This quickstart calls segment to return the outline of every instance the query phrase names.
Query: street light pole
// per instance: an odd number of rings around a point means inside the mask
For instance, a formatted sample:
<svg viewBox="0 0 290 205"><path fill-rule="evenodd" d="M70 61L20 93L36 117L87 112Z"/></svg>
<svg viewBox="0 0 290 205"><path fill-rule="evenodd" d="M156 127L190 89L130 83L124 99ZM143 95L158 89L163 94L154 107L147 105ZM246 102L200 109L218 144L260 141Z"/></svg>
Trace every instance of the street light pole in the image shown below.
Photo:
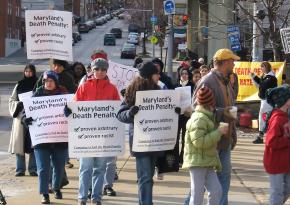
<svg viewBox="0 0 290 205"><path fill-rule="evenodd" d="M173 69L172 65L173 55L173 16L174 15L170 14L168 16L168 26L169 30L168 43L167 62L167 71L168 76L172 78L173 76Z"/></svg>
<svg viewBox="0 0 290 205"><path fill-rule="evenodd" d="M152 0L152 16L155 16L155 11L154 13L155 9L155 2L156 1ZM155 24L153 21L152 24L152 36L156 35L155 34L155 29L154 26L155 28ZM155 58L155 45L153 42L153 50L152 57Z"/></svg>

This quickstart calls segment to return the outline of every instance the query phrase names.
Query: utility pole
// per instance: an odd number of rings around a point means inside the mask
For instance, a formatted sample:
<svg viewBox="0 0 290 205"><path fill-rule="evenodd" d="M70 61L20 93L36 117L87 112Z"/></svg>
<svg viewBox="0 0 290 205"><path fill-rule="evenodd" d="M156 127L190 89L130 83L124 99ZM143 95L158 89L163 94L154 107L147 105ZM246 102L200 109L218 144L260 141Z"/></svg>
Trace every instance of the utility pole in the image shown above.
<svg viewBox="0 0 290 205"><path fill-rule="evenodd" d="M156 1L152 0L152 16L155 16L155 2ZM152 34L154 37L155 33L155 23L152 22ZM153 47L152 50L153 48L152 57L155 58L155 45L153 42L152 46L153 44Z"/></svg>
<svg viewBox="0 0 290 205"><path fill-rule="evenodd" d="M174 15L170 14L168 16L168 26L169 30L168 43L167 62L167 71L168 76L172 78L173 76L173 68L172 64L173 56L173 16Z"/></svg>
<svg viewBox="0 0 290 205"><path fill-rule="evenodd" d="M253 15L256 20L256 22L254 20L253 23L253 31L252 54L252 61L256 62L258 61L262 61L263 59L263 35L262 37L261 32L259 29L257 24L256 23L257 22L261 22L261 18L260 20L257 16L258 10L257 6L258 7L257 3L253 3Z"/></svg>

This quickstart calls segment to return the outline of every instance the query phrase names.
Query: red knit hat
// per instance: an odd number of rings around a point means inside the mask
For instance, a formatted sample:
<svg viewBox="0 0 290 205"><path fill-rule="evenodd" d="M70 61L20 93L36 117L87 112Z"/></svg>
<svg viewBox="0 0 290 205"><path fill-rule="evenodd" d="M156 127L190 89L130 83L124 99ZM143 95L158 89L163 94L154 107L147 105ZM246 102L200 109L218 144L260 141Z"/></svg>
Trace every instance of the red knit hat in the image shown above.
<svg viewBox="0 0 290 205"><path fill-rule="evenodd" d="M207 106L215 106L215 100L214 95L211 89L205 86L202 86L197 92L197 104Z"/></svg>

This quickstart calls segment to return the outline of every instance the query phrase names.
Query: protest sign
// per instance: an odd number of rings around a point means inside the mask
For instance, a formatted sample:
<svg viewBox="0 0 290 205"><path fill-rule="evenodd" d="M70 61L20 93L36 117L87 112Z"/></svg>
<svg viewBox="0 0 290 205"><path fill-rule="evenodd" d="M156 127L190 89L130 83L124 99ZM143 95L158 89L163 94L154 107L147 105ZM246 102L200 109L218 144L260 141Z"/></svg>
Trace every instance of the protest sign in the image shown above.
<svg viewBox="0 0 290 205"><path fill-rule="evenodd" d="M67 120L63 113L64 107L66 103L72 101L73 95L69 94L67 95L60 95L40 97L24 98L23 102L26 115L27 118L32 117L33 119L32 125L29 125L29 128L32 144L34 146L38 144L45 143L66 142L68 141Z"/></svg>
<svg viewBox="0 0 290 205"><path fill-rule="evenodd" d="M256 75L260 77L262 76L261 63L262 62L235 62L234 73L236 73L238 77L239 89L237 100L238 101L250 101L261 100L258 96L258 89L253 83L250 77L250 73L252 72L256 74ZM281 85L282 81L282 76L285 65L285 63L283 62L270 62L272 69L275 74L275 75L278 80L278 85Z"/></svg>
<svg viewBox="0 0 290 205"><path fill-rule="evenodd" d="M117 87L118 91L120 91L128 86L134 78L136 76L139 74L138 69L128 66L127 66L109 61L109 67L107 75L112 83Z"/></svg>
<svg viewBox="0 0 290 205"><path fill-rule="evenodd" d="M25 98L29 98L32 97L32 93L33 95L32 91L28 91L30 92L26 92L24 93L18 94L19 101L23 101Z"/></svg>
<svg viewBox="0 0 290 205"><path fill-rule="evenodd" d="M151 91L138 91L136 94L136 101L135 105L139 106L139 110L134 119L134 127L133 150L135 152L142 152L157 151L170 150L174 148L176 142L178 122L178 114L175 113L175 107L179 105L178 91L172 90L159 90L155 91L149 90Z"/></svg>
<svg viewBox="0 0 290 205"><path fill-rule="evenodd" d="M73 61L72 46L72 14L71 12L52 10L26 10L25 15L26 36L27 48L27 59L41 59L52 58L64 60Z"/></svg>
<svg viewBox="0 0 290 205"><path fill-rule="evenodd" d="M125 124L121 123L116 117L118 111L120 107L121 101L84 101L80 102L74 102L67 104L72 110L73 113L69 116L68 124L69 136L69 156L73 158L88 157L99 157L123 155L125 150Z"/></svg>
<svg viewBox="0 0 290 205"><path fill-rule="evenodd" d="M183 87L178 87L174 89L178 92L178 93L180 97L180 103L179 107L181 108L181 113L184 113L185 109L189 108L190 106L191 108L191 101L192 103L191 96L191 88L190 86L187 86Z"/></svg>

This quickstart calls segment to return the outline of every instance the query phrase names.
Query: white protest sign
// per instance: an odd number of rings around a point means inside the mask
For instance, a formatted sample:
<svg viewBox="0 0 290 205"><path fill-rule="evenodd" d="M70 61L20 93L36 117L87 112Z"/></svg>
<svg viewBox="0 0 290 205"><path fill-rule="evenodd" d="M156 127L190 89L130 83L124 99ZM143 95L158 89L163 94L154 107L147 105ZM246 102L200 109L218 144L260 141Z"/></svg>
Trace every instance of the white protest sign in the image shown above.
<svg viewBox="0 0 290 205"><path fill-rule="evenodd" d="M136 101L135 105L139 106L139 110L134 119L134 129L133 146L132 151L137 152L160 151L173 149L176 143L178 123L178 114L175 113L175 107L179 105L179 100L177 91L173 90L159 90L155 91L149 90L151 91L138 91L136 94Z"/></svg>
<svg viewBox="0 0 290 205"><path fill-rule="evenodd" d="M59 95L40 97L24 98L23 102L26 115L27 118L32 117L33 119L32 125L29 125L29 129L31 137L32 145L34 146L38 144L44 143L67 142L68 140L68 136L67 119L64 115L64 107L66 103L72 101L73 95L69 94L67 95Z"/></svg>
<svg viewBox="0 0 290 205"><path fill-rule="evenodd" d="M190 106L191 108L191 101L192 103L191 96L191 88L190 86L187 86L183 87L178 87L174 89L179 93L180 99L180 103L179 107L181 108L181 113L183 113L185 109L189 108Z"/></svg>
<svg viewBox="0 0 290 205"><path fill-rule="evenodd" d="M25 98L29 98L32 97L33 94L32 91L28 91L30 92L26 92L24 93L18 94L19 101L23 101Z"/></svg>
<svg viewBox="0 0 290 205"><path fill-rule="evenodd" d="M72 46L72 14L71 12L52 10L26 10L25 15L26 36L27 50L27 59L41 59L52 58L70 61L73 61Z"/></svg>
<svg viewBox="0 0 290 205"><path fill-rule="evenodd" d="M282 45L283 45L284 51L286 54L289 53L290 53L290 28L282 28L284 29L280 29L280 33Z"/></svg>
<svg viewBox="0 0 290 205"><path fill-rule="evenodd" d="M118 111L120 107L121 101L84 101L80 102L74 102L67 104L72 110L73 113L69 116L68 126L69 132L69 155L71 158L92 157L99 157L123 155L125 150L125 124L121 123L116 117Z"/></svg>
<svg viewBox="0 0 290 205"><path fill-rule="evenodd" d="M117 87L118 91L120 91L128 86L135 77L135 76L139 75L139 73L138 69L128 66L127 66L110 61L109 62L109 67L107 75L112 83Z"/></svg>

